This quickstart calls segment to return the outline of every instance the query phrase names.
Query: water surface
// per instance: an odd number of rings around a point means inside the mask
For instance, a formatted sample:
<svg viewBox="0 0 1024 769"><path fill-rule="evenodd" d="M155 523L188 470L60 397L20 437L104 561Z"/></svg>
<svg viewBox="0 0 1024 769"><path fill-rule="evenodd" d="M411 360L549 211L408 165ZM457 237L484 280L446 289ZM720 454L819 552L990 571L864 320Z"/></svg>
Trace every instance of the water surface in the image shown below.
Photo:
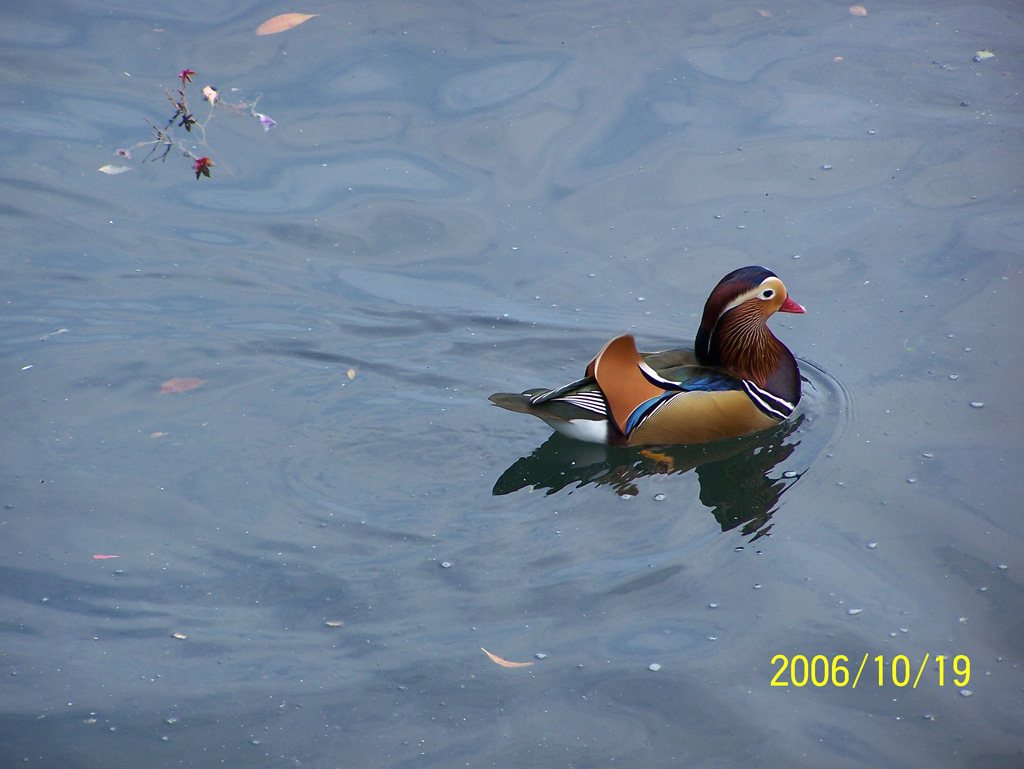
<svg viewBox="0 0 1024 769"><path fill-rule="evenodd" d="M115 2L44 2L2 12L2 382L4 387L0 591L0 754L5 764L45 766L560 766L1017 767L1023 712L1022 348L1014 321L1021 291L1022 27L1018 6L999 1L886 3L857 18L843 5L662 2L317 5L281 9L224 0L147 9ZM773 330L801 358L808 383L802 418L787 430L713 449L627 453L551 439L543 423L491 407L489 393L570 381L609 337L631 331L646 350L689 344L707 294L722 275L748 263L775 269L808 314L773 318ZM278 125L218 112L206 130L213 178L195 180L191 161L172 152L163 163L116 157L174 112L164 95L186 67L197 73L188 95L200 117L202 85L257 103ZM857 685L771 686L779 655L869 660ZM321 14L287 33L256 38L255 26L282 9ZM922 676L916 686L893 683L891 661L901 655ZM196 390L159 395L172 376L205 379ZM970 659L970 682L954 683L953 656ZM480 649L534 665L496 666ZM96 170L110 163L132 169L112 177Z"/></svg>

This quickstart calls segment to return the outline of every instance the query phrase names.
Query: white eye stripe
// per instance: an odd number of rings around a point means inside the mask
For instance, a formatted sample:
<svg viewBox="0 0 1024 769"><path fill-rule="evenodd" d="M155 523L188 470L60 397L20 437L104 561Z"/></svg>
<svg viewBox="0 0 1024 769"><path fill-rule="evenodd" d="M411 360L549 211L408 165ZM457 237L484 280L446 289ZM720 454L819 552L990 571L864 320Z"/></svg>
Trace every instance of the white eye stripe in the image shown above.
<svg viewBox="0 0 1024 769"><path fill-rule="evenodd" d="M719 316L719 318L729 311L751 299L759 296L759 288L754 288L742 294L735 299L723 309Z"/></svg>
<svg viewBox="0 0 1024 769"><path fill-rule="evenodd" d="M743 304L750 299L757 298L763 300L768 300L776 297L776 289L773 287L763 287L765 282L770 281L777 282L779 279L769 277L759 285L745 292L737 297L722 310L718 317L719 319L729 311Z"/></svg>

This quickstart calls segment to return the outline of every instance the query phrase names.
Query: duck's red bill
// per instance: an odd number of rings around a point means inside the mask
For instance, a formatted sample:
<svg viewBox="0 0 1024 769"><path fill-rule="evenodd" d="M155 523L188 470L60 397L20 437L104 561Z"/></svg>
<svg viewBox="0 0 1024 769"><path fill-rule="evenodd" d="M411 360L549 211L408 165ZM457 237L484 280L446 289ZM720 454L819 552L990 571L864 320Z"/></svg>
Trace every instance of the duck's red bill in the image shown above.
<svg viewBox="0 0 1024 769"><path fill-rule="evenodd" d="M779 309L778 311L799 314L803 314L806 312L803 306L800 305L787 296L786 300Z"/></svg>

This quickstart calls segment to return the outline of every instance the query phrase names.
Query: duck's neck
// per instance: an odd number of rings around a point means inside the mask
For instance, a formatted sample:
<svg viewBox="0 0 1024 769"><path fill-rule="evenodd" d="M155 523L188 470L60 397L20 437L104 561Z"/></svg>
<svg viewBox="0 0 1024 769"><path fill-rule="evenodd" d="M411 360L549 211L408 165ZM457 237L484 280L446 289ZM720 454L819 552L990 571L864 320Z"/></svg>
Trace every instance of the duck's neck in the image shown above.
<svg viewBox="0 0 1024 769"><path fill-rule="evenodd" d="M760 314L731 314L721 321L709 336L704 350L697 344L700 363L725 369L737 377L747 380L795 404L800 398L800 384L797 364L793 355L769 330Z"/></svg>

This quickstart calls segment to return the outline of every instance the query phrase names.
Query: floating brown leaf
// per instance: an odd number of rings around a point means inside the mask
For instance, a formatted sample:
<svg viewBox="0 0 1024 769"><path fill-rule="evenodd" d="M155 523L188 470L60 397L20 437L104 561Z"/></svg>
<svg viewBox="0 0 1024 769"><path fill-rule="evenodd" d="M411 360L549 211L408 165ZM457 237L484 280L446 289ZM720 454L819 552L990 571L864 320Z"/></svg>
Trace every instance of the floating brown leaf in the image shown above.
<svg viewBox="0 0 1024 769"><path fill-rule="evenodd" d="M865 7L858 5L854 5L849 8L850 13L855 16L863 17L867 15L867 11Z"/></svg>
<svg viewBox="0 0 1024 769"><path fill-rule="evenodd" d="M520 667L531 666L534 662L517 662L509 661L495 655L481 646L481 650L494 662L500 666L511 668L518 668Z"/></svg>
<svg viewBox="0 0 1024 769"><path fill-rule="evenodd" d="M164 383L159 394L179 393L195 389L206 383L207 380L194 377L186 377L184 378L174 377Z"/></svg>
<svg viewBox="0 0 1024 769"><path fill-rule="evenodd" d="M286 13L274 17L266 21L259 26L256 31L256 35L266 35L279 33L290 29L320 14Z"/></svg>

